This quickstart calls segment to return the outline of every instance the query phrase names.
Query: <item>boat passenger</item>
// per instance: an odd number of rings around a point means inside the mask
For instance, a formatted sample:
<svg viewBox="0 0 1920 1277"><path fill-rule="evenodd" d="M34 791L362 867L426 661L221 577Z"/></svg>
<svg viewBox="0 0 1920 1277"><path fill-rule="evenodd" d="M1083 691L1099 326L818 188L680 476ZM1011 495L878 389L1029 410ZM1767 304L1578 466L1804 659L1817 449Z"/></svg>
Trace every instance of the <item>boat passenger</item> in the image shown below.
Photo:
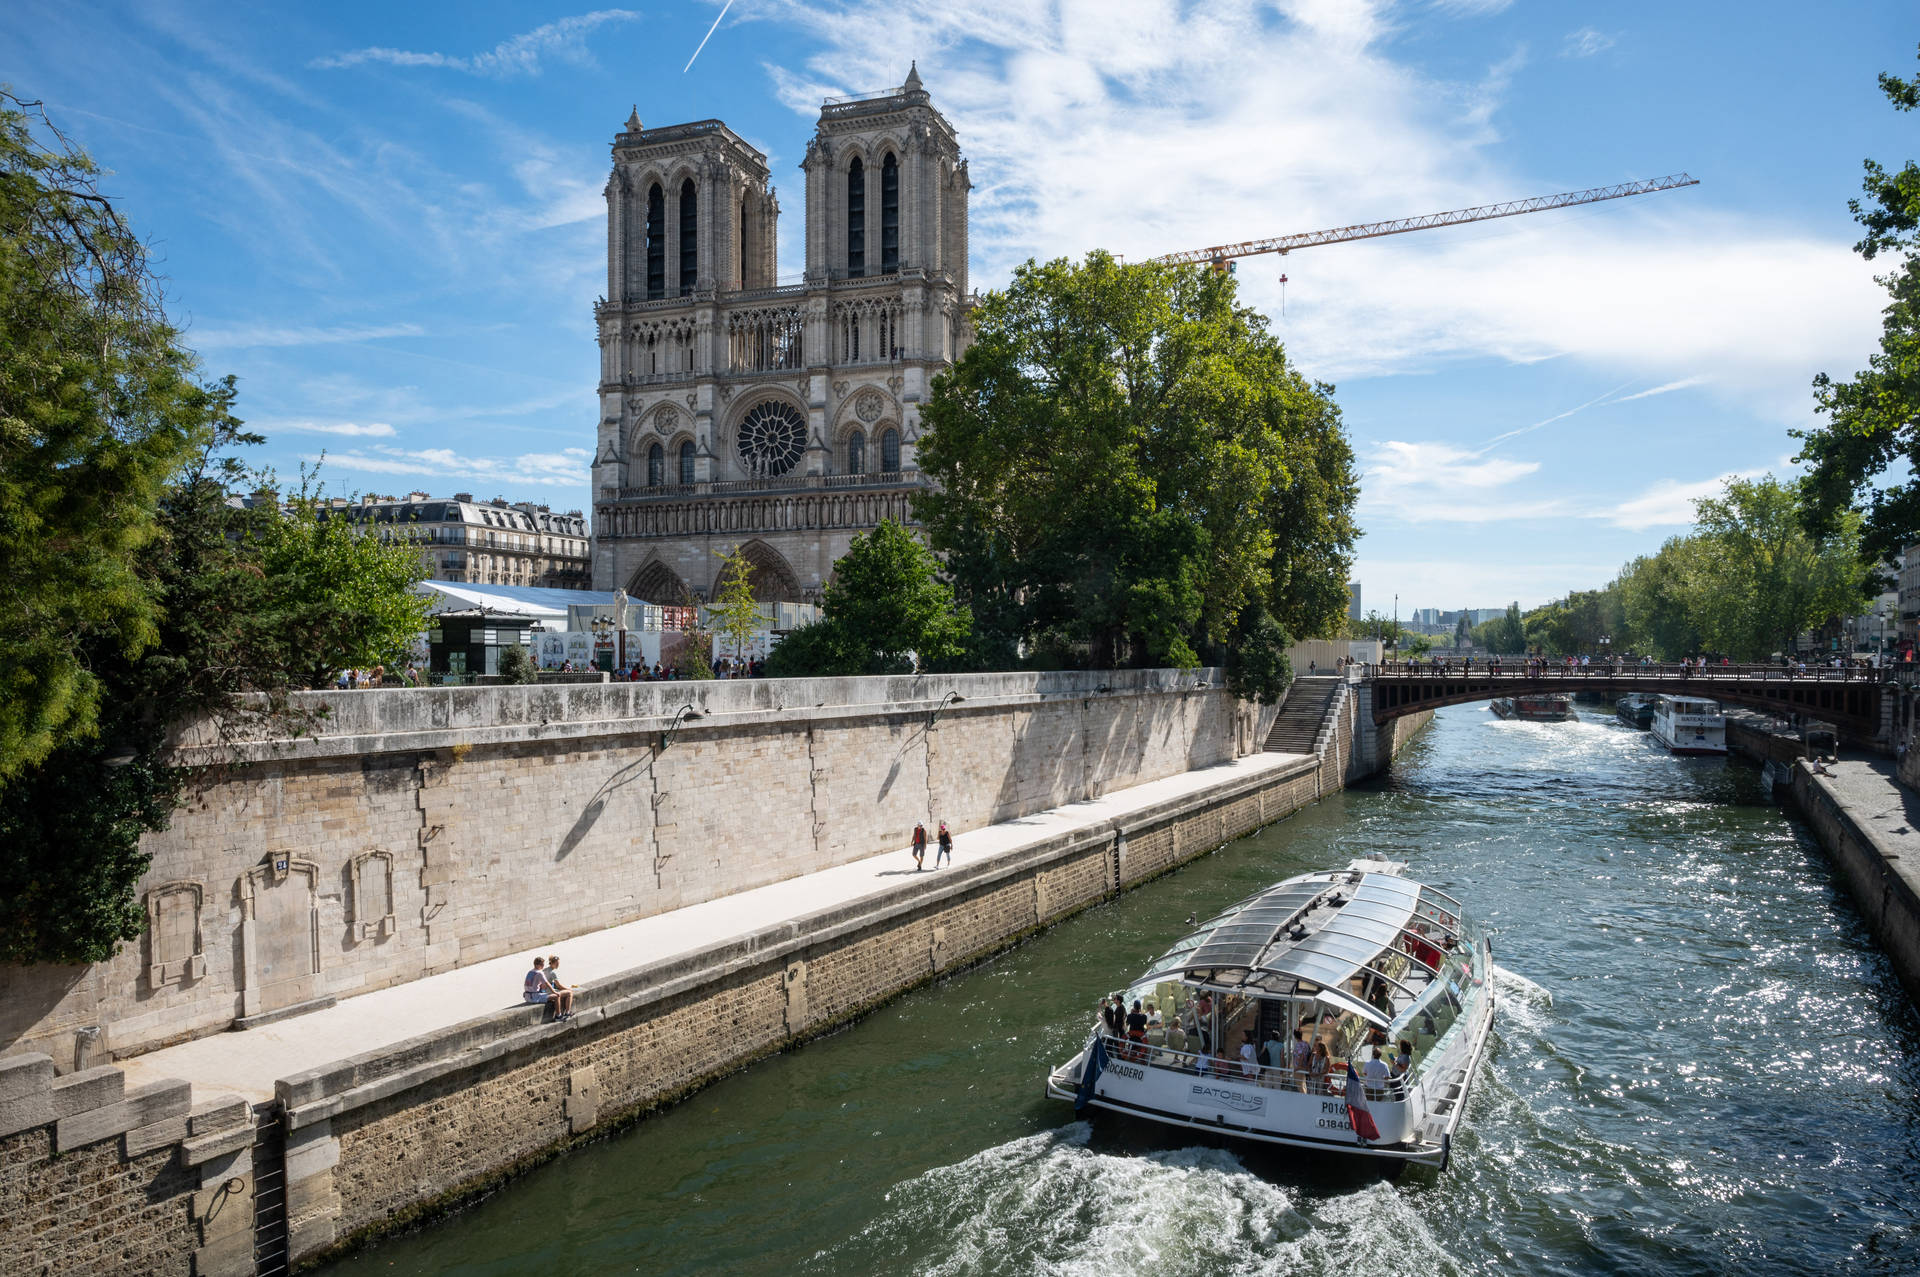
<svg viewBox="0 0 1920 1277"><path fill-rule="evenodd" d="M1124 1003L1119 994L1115 993L1102 1004L1101 1014L1107 1035L1117 1038L1124 1034Z"/></svg>
<svg viewBox="0 0 1920 1277"><path fill-rule="evenodd" d="M1391 1076L1391 1070L1384 1060L1380 1047L1374 1046L1362 1071L1367 1100L1382 1100L1387 1098L1387 1090Z"/></svg>
<svg viewBox="0 0 1920 1277"><path fill-rule="evenodd" d="M1243 1043L1239 1049L1240 1069L1242 1074L1247 1077L1257 1077L1259 1073L1258 1051L1255 1030L1245 1030Z"/></svg>
<svg viewBox="0 0 1920 1277"><path fill-rule="evenodd" d="M1300 1085L1306 1090L1306 1078L1309 1072L1314 1049L1308 1045L1301 1030L1295 1029L1290 1050L1292 1070L1300 1076Z"/></svg>
<svg viewBox="0 0 1920 1277"><path fill-rule="evenodd" d="M1163 1027L1163 1019L1154 1002L1148 1001L1146 1005L1146 1011L1149 1031Z"/></svg>
<svg viewBox="0 0 1920 1277"><path fill-rule="evenodd" d="M1148 1018L1144 1012L1141 1001L1137 999L1133 1002L1131 1011L1126 1018L1126 1037L1136 1042L1144 1042L1148 1025Z"/></svg>
<svg viewBox="0 0 1920 1277"><path fill-rule="evenodd" d="M1312 1052L1307 1071L1307 1082L1306 1089L1309 1094L1329 1094L1328 1080L1331 1070L1331 1059L1325 1042L1317 1039L1312 1046Z"/></svg>
<svg viewBox="0 0 1920 1277"><path fill-rule="evenodd" d="M1269 1039L1262 1049L1263 1063L1272 1068L1283 1069L1287 1067L1288 1052L1279 1030L1270 1031Z"/></svg>
<svg viewBox="0 0 1920 1277"><path fill-rule="evenodd" d="M1203 991L1194 1005L1194 1026L1201 1043L1202 1051L1210 1054L1213 1046L1213 1002L1209 992Z"/></svg>

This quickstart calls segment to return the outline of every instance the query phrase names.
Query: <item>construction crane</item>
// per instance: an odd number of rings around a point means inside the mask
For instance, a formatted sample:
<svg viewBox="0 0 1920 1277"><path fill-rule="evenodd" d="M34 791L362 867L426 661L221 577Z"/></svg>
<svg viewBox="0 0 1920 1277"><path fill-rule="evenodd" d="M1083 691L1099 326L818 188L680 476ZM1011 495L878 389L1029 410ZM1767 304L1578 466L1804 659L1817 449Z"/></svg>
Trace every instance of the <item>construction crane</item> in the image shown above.
<svg viewBox="0 0 1920 1277"><path fill-rule="evenodd" d="M1500 218L1663 191L1698 184L1690 175L1682 173L1659 178L1399 219L1254 240L1168 254L1150 260L1170 264L1209 264L1216 270L1229 270L1232 259L1271 253L1285 255L1294 249L1391 235Z"/></svg>

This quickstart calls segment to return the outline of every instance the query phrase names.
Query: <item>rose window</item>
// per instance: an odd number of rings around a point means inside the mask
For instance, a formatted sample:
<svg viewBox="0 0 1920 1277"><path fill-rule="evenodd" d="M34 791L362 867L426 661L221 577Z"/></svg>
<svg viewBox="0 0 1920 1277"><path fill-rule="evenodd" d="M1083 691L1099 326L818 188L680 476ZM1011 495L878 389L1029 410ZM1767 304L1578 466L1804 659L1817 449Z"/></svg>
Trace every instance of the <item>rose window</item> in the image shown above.
<svg viewBox="0 0 1920 1277"><path fill-rule="evenodd" d="M779 401L768 401L757 405L748 412L739 427L738 449L747 472L752 476L765 477L784 475L793 469L804 451L806 428L801 414L789 404Z"/></svg>

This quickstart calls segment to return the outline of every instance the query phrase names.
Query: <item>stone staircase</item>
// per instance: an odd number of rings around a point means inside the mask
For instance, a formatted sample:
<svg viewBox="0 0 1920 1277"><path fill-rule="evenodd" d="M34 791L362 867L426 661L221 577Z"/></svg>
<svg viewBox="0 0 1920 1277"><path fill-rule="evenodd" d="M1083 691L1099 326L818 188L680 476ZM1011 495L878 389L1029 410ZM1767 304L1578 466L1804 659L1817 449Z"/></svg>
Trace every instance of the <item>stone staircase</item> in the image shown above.
<svg viewBox="0 0 1920 1277"><path fill-rule="evenodd" d="M1295 677L1264 745L1264 751L1309 755L1316 753L1316 746L1331 707L1343 688L1345 680L1334 674Z"/></svg>

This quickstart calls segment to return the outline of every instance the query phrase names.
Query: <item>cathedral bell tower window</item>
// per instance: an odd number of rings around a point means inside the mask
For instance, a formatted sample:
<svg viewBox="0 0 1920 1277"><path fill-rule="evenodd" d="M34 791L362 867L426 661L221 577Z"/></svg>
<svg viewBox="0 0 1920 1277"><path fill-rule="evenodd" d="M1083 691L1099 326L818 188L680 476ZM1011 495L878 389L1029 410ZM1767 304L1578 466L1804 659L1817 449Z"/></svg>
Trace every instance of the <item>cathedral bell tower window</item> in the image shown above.
<svg viewBox="0 0 1920 1277"><path fill-rule="evenodd" d="M856 429L849 437L847 443L846 472L851 475L864 473L866 466L866 438L864 432Z"/></svg>
<svg viewBox="0 0 1920 1277"><path fill-rule="evenodd" d="M681 485L691 485L695 483L695 447L691 441L684 441L679 448L679 481Z"/></svg>
<svg viewBox="0 0 1920 1277"><path fill-rule="evenodd" d="M693 292L698 271L697 196L694 182L689 178L682 183L679 199L679 267L678 290L680 296L688 296Z"/></svg>
<svg viewBox="0 0 1920 1277"><path fill-rule="evenodd" d="M848 173L847 182L847 231L848 235L847 268L849 278L865 276L865 176L862 161L855 156Z"/></svg>
<svg viewBox="0 0 1920 1277"><path fill-rule="evenodd" d="M883 162L881 185L881 273L891 273L899 270L899 168L895 156L889 152Z"/></svg>
<svg viewBox="0 0 1920 1277"><path fill-rule="evenodd" d="M662 486L664 479L664 448L657 442L650 446L647 458L647 482L650 487Z"/></svg>
<svg viewBox="0 0 1920 1277"><path fill-rule="evenodd" d="M900 437L897 430L890 428L883 432L880 439L880 448L881 472L887 474L897 474L901 469L900 448Z"/></svg>
<svg viewBox="0 0 1920 1277"><path fill-rule="evenodd" d="M660 186L655 182L648 191L645 244L647 277L646 296L648 300L665 298L665 226L664 197Z"/></svg>

